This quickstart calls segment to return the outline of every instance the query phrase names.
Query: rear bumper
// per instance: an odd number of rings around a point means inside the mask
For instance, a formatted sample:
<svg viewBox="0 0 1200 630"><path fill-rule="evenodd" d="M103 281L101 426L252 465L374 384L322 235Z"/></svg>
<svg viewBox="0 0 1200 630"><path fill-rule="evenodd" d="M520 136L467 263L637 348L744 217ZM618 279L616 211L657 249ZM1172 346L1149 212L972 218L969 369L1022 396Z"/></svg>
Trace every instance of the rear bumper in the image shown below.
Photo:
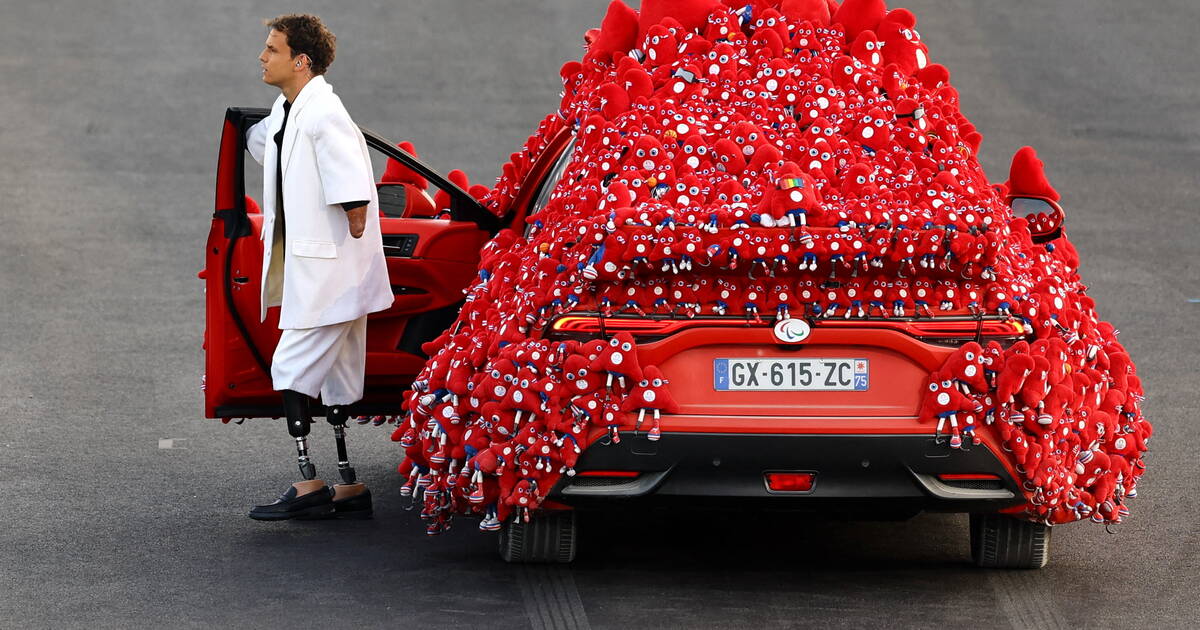
<svg viewBox="0 0 1200 630"><path fill-rule="evenodd" d="M580 473L599 471L639 471L638 477L564 477L551 493L550 499L572 507L584 509L644 508L658 506L710 509L774 509L865 514L883 517L910 516L921 511L994 512L1025 502L1017 484L1000 461L985 444L955 450L927 435L824 435L696 433L666 433L658 443L625 432L619 444L595 444L583 453L575 469ZM764 473L777 471L814 472L814 486L807 492L773 492L765 484ZM941 481L937 475L995 475L995 482Z"/></svg>

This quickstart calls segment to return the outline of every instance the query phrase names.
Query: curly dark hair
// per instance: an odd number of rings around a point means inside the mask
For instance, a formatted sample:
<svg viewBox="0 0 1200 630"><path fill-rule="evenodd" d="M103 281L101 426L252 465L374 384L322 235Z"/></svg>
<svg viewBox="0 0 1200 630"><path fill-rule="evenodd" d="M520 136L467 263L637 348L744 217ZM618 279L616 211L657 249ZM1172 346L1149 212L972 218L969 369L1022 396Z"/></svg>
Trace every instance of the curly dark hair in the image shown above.
<svg viewBox="0 0 1200 630"><path fill-rule="evenodd" d="M263 22L267 27L285 34L293 58L301 54L307 55L311 61L311 70L314 75L323 75L334 60L336 47L336 38L317 15L305 14L286 14Z"/></svg>

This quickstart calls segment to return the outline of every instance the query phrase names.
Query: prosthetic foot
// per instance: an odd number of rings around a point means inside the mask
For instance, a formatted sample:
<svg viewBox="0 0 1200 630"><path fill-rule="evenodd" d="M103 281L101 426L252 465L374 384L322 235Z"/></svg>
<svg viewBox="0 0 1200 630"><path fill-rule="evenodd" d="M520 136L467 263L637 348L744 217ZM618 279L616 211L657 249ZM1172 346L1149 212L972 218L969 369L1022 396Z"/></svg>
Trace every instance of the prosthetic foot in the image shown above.
<svg viewBox="0 0 1200 630"><path fill-rule="evenodd" d="M360 519L371 518L373 514L372 498L369 489L362 483L357 482L355 470L349 463L345 439L345 428L349 417L346 407L342 405L330 405L327 409L326 418L333 427L338 459L338 471L342 481L333 487L333 503L336 517L341 518Z"/></svg>

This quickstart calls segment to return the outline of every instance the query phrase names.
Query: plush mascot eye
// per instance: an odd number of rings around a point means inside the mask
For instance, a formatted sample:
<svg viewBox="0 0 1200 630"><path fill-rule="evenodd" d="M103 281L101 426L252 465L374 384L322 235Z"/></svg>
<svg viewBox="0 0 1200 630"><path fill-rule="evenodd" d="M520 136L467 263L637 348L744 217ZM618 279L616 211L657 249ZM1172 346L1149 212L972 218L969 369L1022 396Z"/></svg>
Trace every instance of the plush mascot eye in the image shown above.
<svg viewBox="0 0 1200 630"><path fill-rule="evenodd" d="M929 391L933 392L937 392L938 387L937 383L931 383L928 385Z"/></svg>
<svg viewBox="0 0 1200 630"><path fill-rule="evenodd" d="M972 352L969 352L965 353L965 358L969 361L974 361L975 359L975 354Z"/></svg>
<svg viewBox="0 0 1200 630"><path fill-rule="evenodd" d="M627 351L627 352L632 350L632 346L633 345L628 342L623 342L620 347L623 351Z"/></svg>
<svg viewBox="0 0 1200 630"><path fill-rule="evenodd" d="M950 380L946 380L941 383L942 387L946 388L950 388L952 385L952 381Z"/></svg>

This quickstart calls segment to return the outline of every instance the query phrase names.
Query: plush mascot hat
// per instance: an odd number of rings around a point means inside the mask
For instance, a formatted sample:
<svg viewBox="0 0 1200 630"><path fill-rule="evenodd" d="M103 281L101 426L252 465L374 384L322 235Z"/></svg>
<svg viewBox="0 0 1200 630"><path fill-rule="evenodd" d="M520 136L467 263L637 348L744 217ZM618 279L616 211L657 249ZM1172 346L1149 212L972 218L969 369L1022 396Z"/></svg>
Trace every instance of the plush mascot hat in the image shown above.
<svg viewBox="0 0 1200 630"><path fill-rule="evenodd" d="M643 0L641 7L638 42L642 41L649 29L667 17L672 17L687 29L694 31L700 29L706 24L709 14L721 4L718 0Z"/></svg>
<svg viewBox="0 0 1200 630"><path fill-rule="evenodd" d="M810 21L815 25L821 26L829 24L831 17L830 9L826 0L783 0L778 11L792 23L798 23L802 21Z"/></svg>
<svg viewBox="0 0 1200 630"><path fill-rule="evenodd" d="M625 54L637 45L638 25L638 13L620 0L613 0L609 6L598 33L595 38L590 44L588 52L584 57L584 61L595 61L605 63L611 62L614 57Z"/></svg>
<svg viewBox="0 0 1200 630"><path fill-rule="evenodd" d="M876 30L887 14L886 0L846 0L832 17L832 22L841 24L845 27L847 41L853 41L864 30Z"/></svg>
<svg viewBox="0 0 1200 630"><path fill-rule="evenodd" d="M425 189L429 186L425 179L393 158L388 158L385 170L379 182L384 184L407 183L421 189ZM397 143L398 148L414 157L418 157L414 147L409 141Z"/></svg>
<svg viewBox="0 0 1200 630"><path fill-rule="evenodd" d="M1010 170L1010 176L1006 185L1011 196L1030 196L1045 197L1057 202L1061 197L1051 185L1045 175L1043 162L1038 158L1035 150L1029 146L1024 146L1014 155Z"/></svg>
<svg viewBox="0 0 1200 630"><path fill-rule="evenodd" d="M917 21L915 14L910 10L903 8L898 8L887 12L884 21L894 23L904 28L914 29Z"/></svg>

